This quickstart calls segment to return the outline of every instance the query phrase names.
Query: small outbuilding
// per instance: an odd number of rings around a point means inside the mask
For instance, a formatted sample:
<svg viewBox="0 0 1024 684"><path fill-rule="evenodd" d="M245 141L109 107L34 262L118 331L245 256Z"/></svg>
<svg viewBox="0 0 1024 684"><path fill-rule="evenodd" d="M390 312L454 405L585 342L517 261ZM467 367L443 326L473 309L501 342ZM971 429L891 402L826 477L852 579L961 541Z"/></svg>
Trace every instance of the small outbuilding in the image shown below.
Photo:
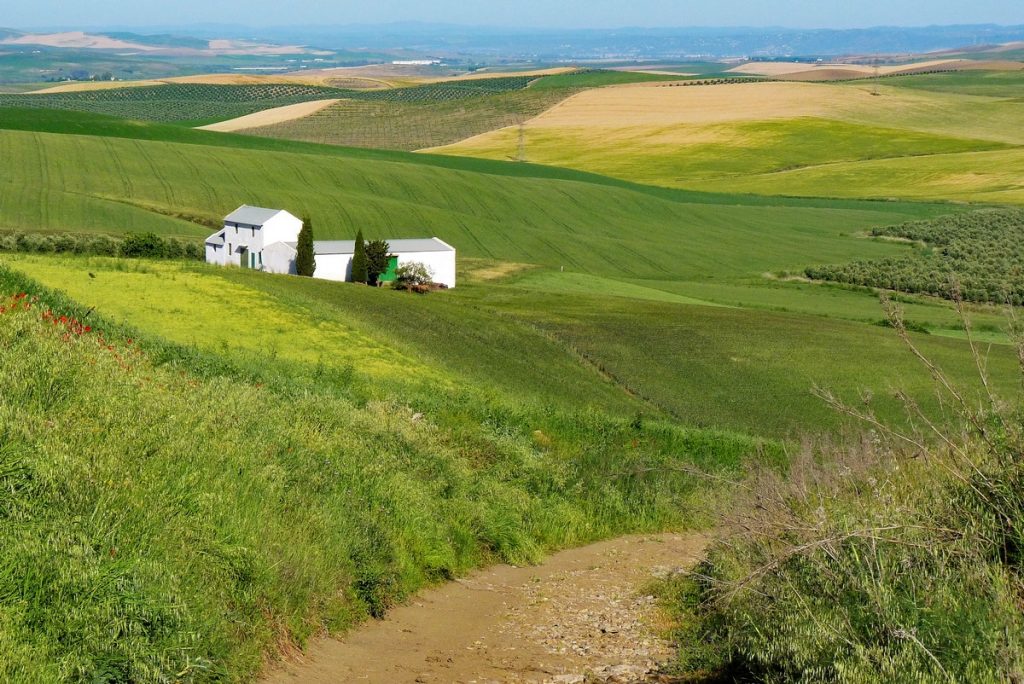
<svg viewBox="0 0 1024 684"><path fill-rule="evenodd" d="M222 265L233 265L281 274L295 274L298 236L303 222L286 211L244 205L224 218L224 228L206 239L206 262ZM453 246L436 237L426 238L388 240L390 261L388 269L379 279L386 282L394 279L397 268L405 264L416 262L422 263L432 272L433 281L453 289L456 281L456 251ZM355 240L314 241L315 268L314 277L333 281L350 281L352 277L351 269L355 248Z"/></svg>

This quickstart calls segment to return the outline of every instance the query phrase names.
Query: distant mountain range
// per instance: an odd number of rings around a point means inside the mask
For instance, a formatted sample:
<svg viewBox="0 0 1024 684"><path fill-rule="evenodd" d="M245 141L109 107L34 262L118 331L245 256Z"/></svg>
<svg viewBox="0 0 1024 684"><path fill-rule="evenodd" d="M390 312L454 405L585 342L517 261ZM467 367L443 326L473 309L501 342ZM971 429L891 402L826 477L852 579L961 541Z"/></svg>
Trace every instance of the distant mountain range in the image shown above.
<svg viewBox="0 0 1024 684"><path fill-rule="evenodd" d="M397 23L380 25L304 26L258 28L227 25L193 25L152 27L145 29L126 27L106 27L95 32L129 42L166 46L193 47L197 39L255 40L288 45L311 45L328 49L399 50L449 56L475 56L485 58L528 59L543 61L594 59L651 59L757 57L828 57L865 54L913 54L1024 41L1024 26L974 25L911 27L880 27L856 29L793 29L781 27L568 29L516 29L416 23Z"/></svg>

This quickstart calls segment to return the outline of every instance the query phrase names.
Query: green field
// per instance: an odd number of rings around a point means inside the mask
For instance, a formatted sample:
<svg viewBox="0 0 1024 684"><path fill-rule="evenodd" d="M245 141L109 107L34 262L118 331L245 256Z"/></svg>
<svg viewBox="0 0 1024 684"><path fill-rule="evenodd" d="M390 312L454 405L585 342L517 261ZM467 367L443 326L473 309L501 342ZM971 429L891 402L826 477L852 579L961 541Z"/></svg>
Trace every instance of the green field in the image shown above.
<svg viewBox="0 0 1024 684"><path fill-rule="evenodd" d="M881 415L898 420L902 408L887 395L896 386L925 396L932 380L891 331L875 325L798 314L695 304L677 296L641 299L631 289L599 295L561 284L563 274L553 273L541 290L534 284L464 284L448 295L425 298L342 285L207 267L152 263L128 265L106 258L7 256L5 262L115 320L128 322L145 332L208 351L253 359L253 363L283 362L311 368L359 369L359 373L384 387L485 388L496 397L510 396L576 410L583 408L624 416L639 412L692 425L776 436L793 436L839 426L841 419L810 394L813 385L826 385L852 399L869 390ZM974 373L961 341L923 336L917 341L958 379L968 383ZM990 366L995 377L1012 377L1013 350L1000 344L991 351ZM305 341L299 348L285 342L294 335ZM262 321L254 332L252 320Z"/></svg>
<svg viewBox="0 0 1024 684"><path fill-rule="evenodd" d="M1010 71L968 70L964 71L892 77L883 80L884 85L946 93L1001 98L1019 98L1024 86L1024 70Z"/></svg>
<svg viewBox="0 0 1024 684"><path fill-rule="evenodd" d="M195 125L239 117L266 109L313 100L343 98L362 105L363 109L339 110L330 118L344 128L349 118L383 114L397 122L403 115L424 118L425 113L416 107L440 106L433 123L439 126L444 118L460 112L459 102L469 109L479 109L484 118L471 129L482 133L490 128L480 128L487 122L503 125L505 120L482 112L497 110L532 115L537 113L571 93L573 88L676 78L633 73L596 71L541 77L518 76L514 75L440 82L389 88L361 90L303 84L227 85L193 83L165 83L142 87L129 87L40 94L0 94L0 108L53 109L111 115L119 118ZM495 96L521 91L529 86L556 92L543 94L531 93L529 97L501 99ZM302 135L300 128L294 138L321 141L316 135ZM348 144L343 131L338 134L338 144ZM365 146L372 147L375 140L370 139ZM478 99L487 100L479 104L472 102Z"/></svg>
<svg viewBox="0 0 1024 684"><path fill-rule="evenodd" d="M551 549L619 533L685 525L687 505L699 494L694 479L681 475L608 477L619 469L660 470L686 462L730 474L753 455L778 461L778 445L724 433L686 430L648 418L641 423L586 411L567 411L465 388L454 393L439 385L392 394L373 377L258 357L183 348L104 319L0 267L0 381L0 414L6 427L0 458L5 523L0 530L0 648L0 679L19 682L90 681L249 681L281 648L382 613L421 587L496 561L527 563ZM207 305L219 295L195 293L188 305ZM207 276L211 284L227 285L219 276Z"/></svg>
<svg viewBox="0 0 1024 684"><path fill-rule="evenodd" d="M522 90L491 94L473 98L423 102L343 100L310 116L279 124L246 130L246 134L293 140L359 147L404 150L414 150L444 145L496 129L516 125L550 108L574 92L564 88L529 88Z"/></svg>
<svg viewBox="0 0 1024 684"><path fill-rule="evenodd" d="M191 83L169 83L139 87L131 87L42 94L0 95L0 107L67 110L110 115L127 119L194 124L231 119L265 109L308 101L344 97L370 102L417 103L445 103L523 89L535 79L526 77L499 78L436 83L407 87L363 91L301 84L223 85Z"/></svg>
<svg viewBox="0 0 1024 684"><path fill-rule="evenodd" d="M646 83L676 81L686 78L678 75L646 73L639 71L589 70L584 69L572 72L547 76L537 81L532 87L538 89L572 89L609 86L636 83Z"/></svg>
<svg viewBox="0 0 1024 684"><path fill-rule="evenodd" d="M347 238L359 227L369 238L434 234L458 246L460 258L533 265L531 269L497 282L471 282L429 302L447 331L465 317L472 329L505 330L495 348L537 348L520 356L550 358L541 369L582 363L618 390L642 398L656 413L698 423L771 434L788 434L833 424L833 417L806 394L813 383L829 381L833 346L845 339L865 342L838 380L845 391L856 393L862 380L882 396L893 377L880 381L869 369L885 365L897 346L891 333L875 324L884 317L873 293L768 279L765 273L802 272L808 265L890 257L906 253L907 246L860 237L874 228L963 209L951 206L903 203L773 199L649 188L540 166L396 153L380 153L224 135L228 147L215 146L216 134L188 131L201 144L21 131L0 132L0 150L14 163L3 172L4 188L30 188L0 194L0 220L14 228L107 232L150 230L164 234L202 236L209 230L181 216L214 221L241 203L286 207L312 216L320 238ZM51 285L69 288L74 297L99 297L92 302L178 342L216 349L223 344L291 353L273 339L296 322L286 318L244 343L245 312L224 311L180 321L165 332L166 320L190 311L179 303L159 303L167 285L151 274L116 274L102 283L81 273L106 267L28 260L25 268ZM411 330L395 332L399 345L372 343L374 327L347 311L321 332L323 349L291 360L308 363L329 355L356 366L361 353L382 369L446 344L418 338L416 330L435 328L398 309L385 317L411 321ZM546 370L539 376L517 367L496 375L498 391L531 392L550 400L569 380ZM957 316L949 305L924 298L907 304L908 316L917 326L950 336L960 335ZM497 362L478 342L453 346L467 351L441 365L479 385ZM619 342L630 310L638 334L652 340L638 356ZM170 279L194 294L216 289L207 278L184 274ZM586 394L622 411L621 396L600 383ZM786 349L808 349L807 353L766 372L760 359L782 356ZM928 339L940 355L953 359L962 342ZM363 293L343 294L370 311L375 300L401 307L407 300L369 299ZM1000 313L981 309L975 315L987 331L1002 324ZM186 135L181 128L149 126L140 129L146 137ZM754 386L787 398L769 407L748 392ZM246 286L261 282L259 275L225 272L217 277L254 278ZM232 326L211 338L210 327L234 319ZM124 279L131 279L134 299L123 302ZM410 364L412 369L437 366L435 359ZM243 300L262 301L263 295L246 290ZM287 278L276 288L307 287ZM338 286L316 283L324 297ZM913 385L924 380L901 365ZM249 149L248 144L276 146L276 150ZM516 341L524 325L530 341ZM507 330L507 315L521 322ZM112 163L89 166L98 157ZM88 175L67 172L89 167Z"/></svg>
<svg viewBox="0 0 1024 684"><path fill-rule="evenodd" d="M672 88L606 90L603 99L588 96L585 107L578 98L528 124L524 132L525 157L532 162L570 167L657 186L767 195L854 197L1011 203L1024 202L1019 170L1024 114L1017 97L1022 72L963 72L959 74L928 74L878 80L879 85L859 81L841 84L759 84L698 87L684 94ZM520 147L519 130L507 127L436 150L445 153L496 159L515 158ZM690 111L706 112L709 121L691 120ZM566 110L576 102L577 121L567 116ZM715 121L714 111L723 110L725 121ZM763 103L759 108L751 103L755 95ZM633 94L644 93L633 105Z"/></svg>
<svg viewBox="0 0 1024 684"><path fill-rule="evenodd" d="M839 115L703 124L688 153L608 140L624 150L615 178L587 172L608 149L576 140L577 168L351 147L215 132L60 109L0 109L0 230L115 235L143 232L200 241L223 216L243 203L282 208L313 220L317 239L439 237L457 246L458 287L425 295L185 262L42 254L0 253L0 416L9 428L0 444L0 518L0 628L0 678L30 681L247 681L281 650L383 613L421 588L494 561L531 562L550 550L622 533L708 525L709 483L679 471L692 465L730 479L759 462L777 469L802 441L859 433L860 429L811 394L820 385L896 424L908 424L895 390L907 391L940 426L954 419L934 395L934 379L883 321L877 291L794 278L809 266L904 258L917 253L907 243L869 238L906 222L952 216L970 225L972 207L946 201L960 196L924 170L944 159L951 174L972 158L989 176L959 180L980 199L1012 201L1019 133L988 121L977 138L963 136L926 104L948 96L957 112L978 100L1013 120L1011 105L986 97L929 92L905 95L930 115L900 125L896 106ZM569 88L514 78L369 92L346 114L325 110L335 143L415 147L430 136L447 139L557 101ZM899 296L914 342L975 400L978 374L955 306L936 296ZM1017 353L1001 329L1006 312L981 304L968 306L995 389L1015 398ZM758 186L764 179L822 173L812 199L777 196L801 184ZM861 200L916 192L941 202ZM399 110L416 134L383 125ZM565 144L529 135L528 152ZM862 170L904 164L884 179ZM561 80L622 79L602 71ZM652 184L669 175L686 180L664 188ZM185 101L180 117L202 109Z"/></svg>
<svg viewBox="0 0 1024 684"><path fill-rule="evenodd" d="M458 245L462 255L547 265L596 274L647 278L704 277L740 273L752 276L773 268L803 268L810 261L889 255L899 247L859 240L851 234L878 225L932 215L945 209L935 206L892 203L802 203L798 200L771 201L673 192L660 193L576 180L519 177L443 168L415 155L385 157L388 161L347 156L328 147L326 154L275 152L103 137L7 131L0 133L0 153L10 163L0 171L0 224L12 229L118 232L148 230L169 235L204 236L210 230L177 217L191 216L214 222L242 203L288 207L315 220L320 238L348 238L360 227L368 237L396 237L432 234ZM477 169L512 167L514 173L531 173L513 164L490 164Z"/></svg>
<svg viewBox="0 0 1024 684"><path fill-rule="evenodd" d="M1003 143L959 138L896 128L886 128L812 117L803 117L784 121L761 121L689 126L668 132L663 129L628 128L615 132L614 141L594 145L595 132L584 127L569 129L528 128L526 134L526 155L531 162L558 165L565 164L643 183L676 187L696 187L725 190L733 178L757 177L797 169L851 161L912 157L1009 148ZM509 128L500 135L492 135L478 148L470 140L456 148L460 152L467 148L473 155L496 158L517 148L519 131Z"/></svg>

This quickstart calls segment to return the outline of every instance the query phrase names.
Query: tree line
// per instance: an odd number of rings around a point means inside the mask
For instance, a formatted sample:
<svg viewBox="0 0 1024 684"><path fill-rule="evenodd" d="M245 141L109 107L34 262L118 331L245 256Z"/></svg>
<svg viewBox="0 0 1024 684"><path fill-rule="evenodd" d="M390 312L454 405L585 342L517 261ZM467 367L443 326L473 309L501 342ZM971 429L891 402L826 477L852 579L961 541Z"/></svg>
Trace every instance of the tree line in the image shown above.
<svg viewBox="0 0 1024 684"><path fill-rule="evenodd" d="M916 221L872 230L871 235L877 238L897 238L913 242L917 247L906 255L881 259L855 261L847 264L814 266L805 269L805 275L810 279L931 295L948 299L962 299L969 302L1024 305L1024 209L978 211L951 215L927 221Z"/></svg>
<svg viewBox="0 0 1024 684"><path fill-rule="evenodd" d="M365 241L361 228L356 236L351 268L352 282L377 286L381 276L387 271L391 255L389 243L384 240ZM298 237L296 263L296 271L298 275L312 277L315 271L315 256L312 219L305 217Z"/></svg>

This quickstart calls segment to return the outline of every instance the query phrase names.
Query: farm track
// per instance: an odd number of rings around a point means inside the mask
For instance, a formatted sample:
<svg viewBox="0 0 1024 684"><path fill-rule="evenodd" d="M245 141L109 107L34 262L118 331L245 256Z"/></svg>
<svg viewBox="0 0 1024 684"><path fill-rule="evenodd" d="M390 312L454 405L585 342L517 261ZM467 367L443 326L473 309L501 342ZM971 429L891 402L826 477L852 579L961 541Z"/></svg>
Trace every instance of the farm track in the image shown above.
<svg viewBox="0 0 1024 684"><path fill-rule="evenodd" d="M416 595L409 604L395 609L383 620L367 623L338 640L323 639L313 643L305 657L268 673L263 684L350 682L551 682L557 675L607 672L613 666L641 677L673 655L669 644L657 636L658 610L652 597L644 595L644 588L651 580L690 565L698 559L707 540L699 534L663 534L623 537L555 554L535 567L496 566Z"/></svg>

